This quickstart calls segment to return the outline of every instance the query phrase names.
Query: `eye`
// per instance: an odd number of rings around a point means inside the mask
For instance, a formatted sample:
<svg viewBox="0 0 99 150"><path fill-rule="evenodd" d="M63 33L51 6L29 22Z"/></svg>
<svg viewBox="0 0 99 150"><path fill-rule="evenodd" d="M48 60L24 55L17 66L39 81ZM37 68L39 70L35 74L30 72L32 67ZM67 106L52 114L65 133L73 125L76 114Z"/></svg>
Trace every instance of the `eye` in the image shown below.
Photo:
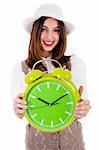
<svg viewBox="0 0 99 150"><path fill-rule="evenodd" d="M42 28L41 31L41 32L46 31L48 30L46 28Z"/></svg>
<svg viewBox="0 0 99 150"><path fill-rule="evenodd" d="M59 27L58 29L54 29L55 32L60 32L60 31Z"/></svg>

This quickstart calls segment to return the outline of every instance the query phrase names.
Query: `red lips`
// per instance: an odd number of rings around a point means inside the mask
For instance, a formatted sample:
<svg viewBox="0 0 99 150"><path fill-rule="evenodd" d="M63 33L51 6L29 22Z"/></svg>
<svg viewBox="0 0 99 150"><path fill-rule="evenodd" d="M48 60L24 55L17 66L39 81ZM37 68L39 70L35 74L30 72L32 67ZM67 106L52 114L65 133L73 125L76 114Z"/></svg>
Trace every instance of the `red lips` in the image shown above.
<svg viewBox="0 0 99 150"><path fill-rule="evenodd" d="M43 41L45 45L50 47L51 46L52 46L54 42L52 41Z"/></svg>

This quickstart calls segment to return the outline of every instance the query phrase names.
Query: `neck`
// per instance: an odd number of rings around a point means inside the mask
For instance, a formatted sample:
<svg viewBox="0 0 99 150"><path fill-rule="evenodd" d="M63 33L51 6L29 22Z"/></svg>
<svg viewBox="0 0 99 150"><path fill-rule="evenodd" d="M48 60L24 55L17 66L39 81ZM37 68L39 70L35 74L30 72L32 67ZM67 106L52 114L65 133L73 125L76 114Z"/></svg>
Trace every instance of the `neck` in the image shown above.
<svg viewBox="0 0 99 150"><path fill-rule="evenodd" d="M44 52L43 54L43 58L44 56L45 58L51 56L51 52Z"/></svg>

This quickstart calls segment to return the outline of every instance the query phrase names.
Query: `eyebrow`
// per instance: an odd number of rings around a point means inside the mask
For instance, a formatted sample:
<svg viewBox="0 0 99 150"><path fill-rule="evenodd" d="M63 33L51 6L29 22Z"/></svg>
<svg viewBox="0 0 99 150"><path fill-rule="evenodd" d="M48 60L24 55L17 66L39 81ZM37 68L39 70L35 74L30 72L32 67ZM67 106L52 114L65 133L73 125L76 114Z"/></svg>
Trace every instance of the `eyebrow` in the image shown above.
<svg viewBox="0 0 99 150"><path fill-rule="evenodd" d="M57 27L53 27L56 29L60 29L60 27L58 25ZM47 26L43 25L44 28L49 28Z"/></svg>

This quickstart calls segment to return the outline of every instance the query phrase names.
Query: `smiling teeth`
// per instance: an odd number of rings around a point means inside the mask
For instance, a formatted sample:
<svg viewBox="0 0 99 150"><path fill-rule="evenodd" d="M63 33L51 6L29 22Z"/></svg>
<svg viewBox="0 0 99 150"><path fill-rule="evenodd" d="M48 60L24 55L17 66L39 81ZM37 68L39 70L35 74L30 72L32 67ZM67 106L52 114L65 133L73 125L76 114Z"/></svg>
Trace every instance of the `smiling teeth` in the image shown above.
<svg viewBox="0 0 99 150"><path fill-rule="evenodd" d="M53 42L45 42L43 43L51 45Z"/></svg>

